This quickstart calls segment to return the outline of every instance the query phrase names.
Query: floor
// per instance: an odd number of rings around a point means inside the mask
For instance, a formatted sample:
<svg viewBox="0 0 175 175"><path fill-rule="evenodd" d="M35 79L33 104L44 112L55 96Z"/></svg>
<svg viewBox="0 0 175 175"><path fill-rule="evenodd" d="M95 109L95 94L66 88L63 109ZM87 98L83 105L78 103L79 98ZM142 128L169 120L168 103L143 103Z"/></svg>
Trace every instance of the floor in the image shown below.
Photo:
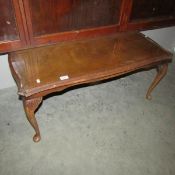
<svg viewBox="0 0 175 175"><path fill-rule="evenodd" d="M65 92L60 95L55 95L46 98L36 115L40 128L42 136L42 141L36 144L32 140L33 130L26 119L21 102L16 94L16 88L11 88L0 91L0 175L73 175L175 175L175 73L175 63L170 65L168 73L153 93L153 98L151 102L144 98L147 88L155 75L156 71L141 72L105 83L73 89Z"/></svg>

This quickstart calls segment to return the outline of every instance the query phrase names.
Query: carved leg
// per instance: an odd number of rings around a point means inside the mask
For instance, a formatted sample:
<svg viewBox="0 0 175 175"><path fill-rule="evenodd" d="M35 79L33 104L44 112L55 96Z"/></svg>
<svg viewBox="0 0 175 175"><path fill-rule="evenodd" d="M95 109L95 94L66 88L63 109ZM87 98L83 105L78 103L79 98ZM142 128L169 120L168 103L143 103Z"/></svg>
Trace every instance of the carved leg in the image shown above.
<svg viewBox="0 0 175 175"><path fill-rule="evenodd" d="M151 94L153 90L158 84L166 74L167 73L168 65L169 64L163 64L163 65L158 67L157 70L157 74L154 80L150 86L146 95L146 98L149 100L153 99L152 98Z"/></svg>
<svg viewBox="0 0 175 175"><path fill-rule="evenodd" d="M34 129L36 133L33 138L34 143L35 142L39 142L41 138L39 129L35 116L35 111L38 107L39 105L42 101L42 97L38 98L30 99L25 99L24 97L23 101L24 107L26 114L28 120Z"/></svg>

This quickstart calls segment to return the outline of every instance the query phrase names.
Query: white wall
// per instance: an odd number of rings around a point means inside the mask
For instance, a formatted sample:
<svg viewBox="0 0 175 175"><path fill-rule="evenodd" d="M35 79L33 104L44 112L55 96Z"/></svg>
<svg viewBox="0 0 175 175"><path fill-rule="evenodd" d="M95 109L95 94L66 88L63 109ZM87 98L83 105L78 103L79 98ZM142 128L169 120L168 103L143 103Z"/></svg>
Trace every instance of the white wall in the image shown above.
<svg viewBox="0 0 175 175"><path fill-rule="evenodd" d="M170 28L166 28L160 29L152 30L141 32L144 34L154 40L158 43L163 47L168 50L173 51L173 50L175 46L175 27L168 27Z"/></svg>
<svg viewBox="0 0 175 175"><path fill-rule="evenodd" d="M0 56L0 89L1 89L13 86L15 85L15 83L11 75L10 70L8 64L8 55L2 55L4 56Z"/></svg>
<svg viewBox="0 0 175 175"><path fill-rule="evenodd" d="M158 29L154 30L144 31L143 33L147 36L148 36L157 42L163 47L167 49L172 51L175 46L175 27L170 27L168 28ZM13 86L15 85L15 83L11 75L8 64L7 55L2 55L4 56L0 56L0 89L1 89Z"/></svg>

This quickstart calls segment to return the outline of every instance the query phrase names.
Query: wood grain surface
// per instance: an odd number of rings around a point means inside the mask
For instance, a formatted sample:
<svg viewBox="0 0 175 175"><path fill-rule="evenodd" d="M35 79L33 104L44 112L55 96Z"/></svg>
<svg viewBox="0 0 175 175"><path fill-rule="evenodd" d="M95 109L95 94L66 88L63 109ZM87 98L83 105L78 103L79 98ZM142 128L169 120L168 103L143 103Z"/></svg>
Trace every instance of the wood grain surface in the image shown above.
<svg viewBox="0 0 175 175"><path fill-rule="evenodd" d="M10 64L17 78L19 90L19 94L26 96L30 96L39 92L60 87L65 88L72 85L94 80L98 79L105 79L109 76L114 76L128 72L153 64L157 64L162 61L170 61L172 55L153 42L152 40L145 38L142 34L130 32L131 33L124 33L103 37L98 37L93 39L89 39L69 42L65 42L55 45L42 47L16 52L10 54ZM62 76L64 80L60 80ZM64 79L64 76L69 77Z"/></svg>

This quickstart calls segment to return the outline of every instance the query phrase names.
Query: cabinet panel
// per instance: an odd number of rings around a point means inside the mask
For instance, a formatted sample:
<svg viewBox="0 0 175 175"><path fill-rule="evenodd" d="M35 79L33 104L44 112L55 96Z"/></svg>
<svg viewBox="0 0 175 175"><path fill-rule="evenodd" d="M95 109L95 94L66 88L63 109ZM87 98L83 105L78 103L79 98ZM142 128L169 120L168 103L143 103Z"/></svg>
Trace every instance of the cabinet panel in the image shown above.
<svg viewBox="0 0 175 175"><path fill-rule="evenodd" d="M31 19L33 28L33 35L38 36L56 33L59 32L72 31L81 29L85 29L98 27L111 25L118 24L120 15L120 8L121 0L50 0L46 1L40 0L30 0L29 3L31 15Z"/></svg>
<svg viewBox="0 0 175 175"><path fill-rule="evenodd" d="M19 35L18 30L16 25L16 21L15 17L14 8L11 0L8 0L4 1L0 1L0 13L1 11L0 18L0 41L12 40L16 40L19 39Z"/></svg>
<svg viewBox="0 0 175 175"><path fill-rule="evenodd" d="M175 17L175 5L174 0L150 0L152 1L146 0L133 0L133 5L131 14L130 21L139 20L146 20L152 18L170 18Z"/></svg>
<svg viewBox="0 0 175 175"><path fill-rule="evenodd" d="M0 54L12 51L26 47L27 41L26 36L27 38L27 28L26 31L25 33L24 18L24 12L22 8L23 7L22 2L22 0L1 0L0 3Z"/></svg>
<svg viewBox="0 0 175 175"><path fill-rule="evenodd" d="M55 43L59 41L70 40L108 34L126 30L144 30L154 28L158 28L166 26L175 25L175 0L108 0L0 0L0 53L8 52L24 48Z"/></svg>
<svg viewBox="0 0 175 175"><path fill-rule="evenodd" d="M25 9L30 38L32 45L42 45L55 43L59 41L70 40L88 37L91 37L99 35L104 35L108 33L113 33L119 31L119 27L121 16L121 12L122 0L49 0L45 1L41 0L23 0Z"/></svg>
<svg viewBox="0 0 175 175"><path fill-rule="evenodd" d="M157 28L166 27L170 26L175 25L175 0L127 0L123 0L124 2L124 9L122 15L122 21L121 30L144 30Z"/></svg>

